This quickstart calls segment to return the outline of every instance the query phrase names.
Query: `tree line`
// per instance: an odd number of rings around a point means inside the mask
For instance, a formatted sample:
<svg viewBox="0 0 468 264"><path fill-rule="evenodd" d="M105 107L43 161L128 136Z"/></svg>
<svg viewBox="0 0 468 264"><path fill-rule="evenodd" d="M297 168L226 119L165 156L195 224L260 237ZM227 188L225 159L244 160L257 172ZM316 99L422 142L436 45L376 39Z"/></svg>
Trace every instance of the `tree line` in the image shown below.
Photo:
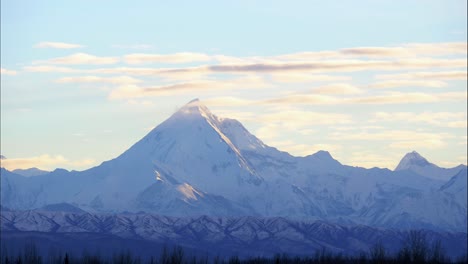
<svg viewBox="0 0 468 264"><path fill-rule="evenodd" d="M447 256L440 240L428 243L424 233L417 231L410 231L400 250L396 253L391 253L387 251L382 242L379 241L370 248L369 252L363 252L354 256L332 253L324 248L315 252L310 256L298 257L300 256L289 256L286 254L278 254L272 257L259 257L241 258L234 256L228 258L216 257L208 257L190 256L185 253L182 247L176 246L171 250L166 247L155 257L144 258L133 255L130 251L117 253L111 256L102 256L98 254L92 254L84 253L80 256L72 255L66 253L58 253L50 254L46 257L41 255L34 244L26 244L22 250L18 253L9 255L5 247L2 248L1 259L1 264L41 264L45 263L58 264L84 263L89 264L107 263L111 264L141 264L145 263L152 264L180 264L184 263L191 264L203 264L207 263L222 264L239 264L243 263L248 264L266 263L270 264L285 263L295 263L300 264L304 263L317 264L341 263L384 264L409 263L413 264L426 263L468 263L467 253L453 260Z"/></svg>

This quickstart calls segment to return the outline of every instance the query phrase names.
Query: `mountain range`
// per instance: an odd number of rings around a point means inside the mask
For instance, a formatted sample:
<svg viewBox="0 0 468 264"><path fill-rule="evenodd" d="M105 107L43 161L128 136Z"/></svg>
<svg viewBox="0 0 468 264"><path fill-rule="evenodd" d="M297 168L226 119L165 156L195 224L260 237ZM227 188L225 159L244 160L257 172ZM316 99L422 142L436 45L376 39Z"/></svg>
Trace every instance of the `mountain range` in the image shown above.
<svg viewBox="0 0 468 264"><path fill-rule="evenodd" d="M128 213L112 214L98 213L90 214L68 205L61 204L52 207L29 211L4 211L1 216L2 242L9 244L17 244L19 248L28 241L35 241L41 251L45 254L52 248L58 251L82 254L83 249L93 254L98 248L101 254L114 254L120 250L131 249L133 253L143 257L157 254L163 246L177 245L183 247L186 251L199 256L223 256L256 257L263 256L270 257L276 254L284 253L295 256L310 256L323 250L336 254L357 255L366 252L376 244L381 243L389 254L395 254L407 240L409 235L409 231L377 228L361 225L343 225L320 221L296 221L281 217L212 217L208 216L186 217L172 217L141 213ZM422 234L430 247L434 241L440 241L446 254L454 259L465 254L467 249L466 233L423 230Z"/></svg>
<svg viewBox="0 0 468 264"><path fill-rule="evenodd" d="M467 232L467 167L463 165L448 169L438 167L428 161L416 152L407 153L395 170L375 168L369 169L343 165L324 150L304 157L296 157L265 144L247 130L236 120L218 117L198 100L193 100L184 106L118 157L84 171L70 171L59 169L50 172L40 171L39 175L25 178L24 171L11 171L1 168L1 205L4 210L32 210L64 203L90 213L102 213L143 212L174 217L196 217L204 215L212 217L285 217L293 221L322 221L342 225L364 225L372 227L402 229L422 228L440 231Z"/></svg>

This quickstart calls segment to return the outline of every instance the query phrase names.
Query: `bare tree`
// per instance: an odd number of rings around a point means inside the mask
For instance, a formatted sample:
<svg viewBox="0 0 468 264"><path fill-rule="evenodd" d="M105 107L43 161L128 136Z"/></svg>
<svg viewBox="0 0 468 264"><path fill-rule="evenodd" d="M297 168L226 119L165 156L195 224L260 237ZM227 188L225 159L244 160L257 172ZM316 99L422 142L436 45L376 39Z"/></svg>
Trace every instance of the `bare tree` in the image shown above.
<svg viewBox="0 0 468 264"><path fill-rule="evenodd" d="M428 247L425 234L421 231L417 230L413 230L409 232L409 233L407 242L410 250L411 257L411 261L414 263L425 263L428 253Z"/></svg>
<svg viewBox="0 0 468 264"><path fill-rule="evenodd" d="M386 261L387 254L382 242L379 240L370 250L370 256L372 263L381 264L385 263Z"/></svg>

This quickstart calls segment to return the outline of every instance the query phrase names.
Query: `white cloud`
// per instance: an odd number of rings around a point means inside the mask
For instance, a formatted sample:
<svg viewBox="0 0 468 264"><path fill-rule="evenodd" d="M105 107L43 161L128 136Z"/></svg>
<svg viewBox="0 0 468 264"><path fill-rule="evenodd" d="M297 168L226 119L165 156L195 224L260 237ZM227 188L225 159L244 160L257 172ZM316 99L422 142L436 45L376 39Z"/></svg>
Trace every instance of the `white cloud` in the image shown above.
<svg viewBox="0 0 468 264"><path fill-rule="evenodd" d="M118 67L114 68L105 68L95 69L88 71L94 74L120 74L140 76L150 76L161 77L167 80L174 81L181 81L179 80L191 81L195 79L205 78L209 73L208 70L199 69L195 70L189 70L192 68L152 68L144 67L146 68L138 67Z"/></svg>
<svg viewBox="0 0 468 264"><path fill-rule="evenodd" d="M89 76L77 76L75 77L63 77L57 80L56 81L56 82L61 83L100 83L121 84L132 84L141 82L141 80L132 77L126 76L107 77Z"/></svg>
<svg viewBox="0 0 468 264"><path fill-rule="evenodd" d="M85 53L76 53L71 55L62 57L54 58L43 61L37 61L32 63L37 64L56 64L73 65L86 64L91 65L114 64L118 62L119 62L119 58L115 57L100 57L92 55Z"/></svg>
<svg viewBox="0 0 468 264"><path fill-rule="evenodd" d="M390 148L415 149L432 149L441 148L446 145L446 140L452 136L447 133L433 133L417 131L401 130L387 130L385 131L375 131L371 133L367 132L358 132L352 133L334 132L329 135L329 139L341 141L343 140L362 141L382 141L387 143Z"/></svg>
<svg viewBox="0 0 468 264"><path fill-rule="evenodd" d="M344 83L335 83L331 84L318 87L313 89L312 92L318 94L356 94L363 93L363 91L357 87L353 85Z"/></svg>
<svg viewBox="0 0 468 264"><path fill-rule="evenodd" d="M225 96L223 97L215 97L204 99L203 98L202 103L210 107L215 107L220 106L227 107L251 105L256 103L256 101L254 100L241 98ZM236 111L235 112L231 112L228 114L233 114L240 111ZM230 116L232 115L228 115L226 116Z"/></svg>
<svg viewBox="0 0 468 264"><path fill-rule="evenodd" d="M422 58L418 59L386 60L338 60L316 61L270 62L229 64L203 65L192 67L170 68L143 68L135 67L103 68L94 70L95 73L110 74L145 75L171 76L184 75L194 75L192 76L211 74L241 74L254 73L259 74L263 73L267 74L290 73L303 75L305 71L309 74L314 74L328 72L347 72L370 71L384 71L438 68L453 68L466 67L466 59L443 59Z"/></svg>
<svg viewBox="0 0 468 264"><path fill-rule="evenodd" d="M6 68L0 68L0 74L3 75L16 75L17 73L17 71L5 69Z"/></svg>
<svg viewBox="0 0 468 264"><path fill-rule="evenodd" d="M453 68L466 67L466 59L443 59L421 58L415 59L383 60L338 60L316 61L305 61L261 63L218 65L194 67L192 68L179 69L179 71L196 71L201 70L205 71L231 73L242 73L253 72L262 73L285 72L301 72L308 71L312 73L323 72L345 72L387 70L400 70L426 68Z"/></svg>
<svg viewBox="0 0 468 264"><path fill-rule="evenodd" d="M47 72L68 73L72 73L81 72L80 70L67 67L61 67L45 65L41 65L39 66L27 66L23 67L24 70L30 72L43 72L41 73Z"/></svg>
<svg viewBox="0 0 468 264"><path fill-rule="evenodd" d="M243 78L224 80L197 80L190 82L183 82L153 87L143 87L135 85L124 85L112 90L109 95L109 99L116 99L135 98L157 96L165 96L190 93L191 92L197 94L204 91L218 91L238 89L254 89L267 87L268 85L263 79L255 76L248 76Z"/></svg>
<svg viewBox="0 0 468 264"><path fill-rule="evenodd" d="M65 49L72 49L85 47L83 45L75 44L60 42L40 42L33 46L36 48L46 48Z"/></svg>
<svg viewBox="0 0 468 264"><path fill-rule="evenodd" d="M271 74L271 76L274 81L286 83L299 83L314 82L337 81L344 81L351 80L351 76L343 76L327 75L323 75L313 74L305 72L276 72Z"/></svg>
<svg viewBox="0 0 468 264"><path fill-rule="evenodd" d="M356 166L367 168L371 168L375 167L392 169L397 166L398 162L401 157L396 154L387 152L383 155L369 151L364 150L360 150L349 153L346 162L347 165Z"/></svg>
<svg viewBox="0 0 468 264"><path fill-rule="evenodd" d="M136 54L131 54L124 56L125 63L131 64L154 63L186 63L204 61L208 61L212 59L209 55L201 53L183 52L182 53L168 54L144 54L140 53Z"/></svg>
<svg viewBox="0 0 468 264"><path fill-rule="evenodd" d="M433 80L467 80L468 75L468 71L439 71L437 72L414 72L398 74L384 74L376 75L376 79L391 79L395 80L404 79L414 79L422 81L427 81L428 79Z"/></svg>
<svg viewBox="0 0 468 264"><path fill-rule="evenodd" d="M38 156L34 157L22 158L11 158L2 160L2 166L9 170L20 169L25 169L34 167L45 170L51 170L65 166L66 167L70 167L78 169L86 168L97 163L93 159L74 160L74 161L67 159L61 155L52 156L52 155L45 154Z"/></svg>
<svg viewBox="0 0 468 264"><path fill-rule="evenodd" d="M423 80L386 80L388 81L377 82L370 85L371 88L386 88L407 87L424 87L437 88L446 87L447 83L441 81L437 81L431 80L433 81Z"/></svg>
<svg viewBox="0 0 468 264"><path fill-rule="evenodd" d="M407 112L378 112L373 114L373 119L369 120L372 122L392 122L399 121L397 122L418 123L426 123L432 125L446 127L467 127L467 116L465 112L425 112L421 113Z"/></svg>
<svg viewBox="0 0 468 264"><path fill-rule="evenodd" d="M307 105L332 104L337 104L341 101L339 98L331 96L318 94L294 94L276 98L274 98L265 100L258 103L267 104L280 105L278 104L286 105L297 105L302 104Z"/></svg>
<svg viewBox="0 0 468 264"><path fill-rule="evenodd" d="M400 92L390 92L379 95L376 95L345 99L342 103L355 104L394 104L427 103L436 102L440 101L439 97L433 94L425 93L420 93L410 92L406 93Z"/></svg>
<svg viewBox="0 0 468 264"><path fill-rule="evenodd" d="M296 128L303 127L305 126L310 127L314 125L321 125L344 124L348 124L352 122L352 118L351 115L345 114L339 114L323 112L317 112L297 110L287 110L274 113L263 114L258 116L258 122L269 123L275 123L288 124Z"/></svg>
<svg viewBox="0 0 468 264"><path fill-rule="evenodd" d="M435 56L456 55L467 54L467 42L451 42L449 43L412 43L391 47L360 47L348 48L335 51L302 52L290 54L281 55L273 57L274 59L283 60L297 60L301 61L308 60L319 60L328 59L361 57L374 58L416 57L419 56Z"/></svg>

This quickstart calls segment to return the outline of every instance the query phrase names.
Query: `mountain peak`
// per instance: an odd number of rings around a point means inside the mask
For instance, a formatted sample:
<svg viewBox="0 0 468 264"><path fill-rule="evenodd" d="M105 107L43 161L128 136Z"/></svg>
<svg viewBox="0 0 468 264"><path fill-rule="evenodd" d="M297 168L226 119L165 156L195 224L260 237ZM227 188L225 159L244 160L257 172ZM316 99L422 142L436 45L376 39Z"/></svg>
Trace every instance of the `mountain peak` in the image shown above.
<svg viewBox="0 0 468 264"><path fill-rule="evenodd" d="M417 152L416 151L412 151L412 152L407 153L402 159L398 165L395 169L395 171L408 169L413 166L423 167L431 164L431 163Z"/></svg>
<svg viewBox="0 0 468 264"><path fill-rule="evenodd" d="M178 110L176 114L180 114L185 116L190 115L201 115L205 117L207 117L212 116L212 115L209 109L197 98L194 99L190 101Z"/></svg>
<svg viewBox="0 0 468 264"><path fill-rule="evenodd" d="M314 154L312 154L318 157L328 158L332 159L332 158L331 154L327 151L323 150L320 150L318 151Z"/></svg>
<svg viewBox="0 0 468 264"><path fill-rule="evenodd" d="M308 162L313 162L318 166L330 167L334 167L337 165L341 165L338 161L334 159L328 151L320 150L315 153L311 155L309 155L305 157Z"/></svg>

